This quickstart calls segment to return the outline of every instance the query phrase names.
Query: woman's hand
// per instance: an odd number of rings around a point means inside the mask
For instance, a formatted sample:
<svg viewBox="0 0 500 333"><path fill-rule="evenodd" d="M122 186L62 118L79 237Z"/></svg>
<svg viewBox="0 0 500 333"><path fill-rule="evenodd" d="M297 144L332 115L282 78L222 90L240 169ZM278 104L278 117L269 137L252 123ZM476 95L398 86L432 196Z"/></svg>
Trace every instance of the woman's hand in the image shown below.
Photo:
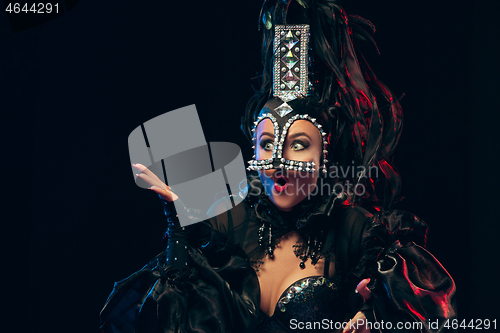
<svg viewBox="0 0 500 333"><path fill-rule="evenodd" d="M355 316L350 320L346 327L342 332L343 333L370 333L370 329L368 328L367 327L367 321L366 317L363 312L359 311L361 312L357 312Z"/></svg>
<svg viewBox="0 0 500 333"><path fill-rule="evenodd" d="M152 190L162 197L165 200L169 202L174 201L178 199L177 195L171 191L170 187L164 183L152 172L147 168L141 164L132 164L133 167L137 169L139 173L136 174L136 176L142 179L151 186L148 188Z"/></svg>
<svg viewBox="0 0 500 333"><path fill-rule="evenodd" d="M370 333L370 329L366 327L367 323L367 319L363 312L359 311L349 322L345 329L341 333ZM363 297L363 301L367 301L371 297L371 293L367 286L371 279L364 279L358 284L356 289L359 294Z"/></svg>

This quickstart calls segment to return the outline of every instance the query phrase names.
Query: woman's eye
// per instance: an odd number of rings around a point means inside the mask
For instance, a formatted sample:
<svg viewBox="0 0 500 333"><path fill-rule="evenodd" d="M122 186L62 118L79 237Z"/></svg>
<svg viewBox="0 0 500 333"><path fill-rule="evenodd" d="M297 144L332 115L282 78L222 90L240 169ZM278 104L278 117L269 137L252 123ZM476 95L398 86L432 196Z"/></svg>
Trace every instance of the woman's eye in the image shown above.
<svg viewBox="0 0 500 333"><path fill-rule="evenodd" d="M267 151L272 151L274 148L274 146L273 142L269 141L264 141L266 142L262 142L261 145L262 148Z"/></svg>
<svg viewBox="0 0 500 333"><path fill-rule="evenodd" d="M304 149L307 148L302 142L300 142L296 141L292 143L291 148L296 151L299 151Z"/></svg>

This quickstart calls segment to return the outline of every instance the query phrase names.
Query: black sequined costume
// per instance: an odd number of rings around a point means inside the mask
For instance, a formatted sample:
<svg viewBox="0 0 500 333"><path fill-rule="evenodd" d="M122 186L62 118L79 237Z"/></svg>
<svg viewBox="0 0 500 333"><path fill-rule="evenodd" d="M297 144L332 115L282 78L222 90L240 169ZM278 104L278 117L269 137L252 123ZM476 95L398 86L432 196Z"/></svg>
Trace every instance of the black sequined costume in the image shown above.
<svg viewBox="0 0 500 333"><path fill-rule="evenodd" d="M358 311L363 310L369 320L391 322L394 328L398 323L421 322L423 326L418 332L441 332L442 328L436 329L428 327L429 319L439 320L441 326L446 320L455 316L454 303L455 285L448 273L433 256L424 249L427 226L414 215L399 211L371 214L359 207L345 207L328 200L304 203L295 209L294 214L302 211L302 215L282 214L262 195L257 202L247 200L230 210L185 230L170 230L168 238L184 249L189 256L177 266L167 265L168 250L160 254L142 269L116 285L101 313L102 331L106 333L185 332L327 332L350 319ZM318 276L305 277L290 285L282 294L271 317L259 310L260 298L259 283L255 271L267 248L258 246L258 231L263 222L273 224L274 247L282 234L297 229L305 239L309 232L323 230L321 255L326 258L325 274L329 263L335 265L334 277ZM356 285L364 278L370 278L371 302L363 304L360 295L355 293ZM290 221L289 216L299 216Z"/></svg>

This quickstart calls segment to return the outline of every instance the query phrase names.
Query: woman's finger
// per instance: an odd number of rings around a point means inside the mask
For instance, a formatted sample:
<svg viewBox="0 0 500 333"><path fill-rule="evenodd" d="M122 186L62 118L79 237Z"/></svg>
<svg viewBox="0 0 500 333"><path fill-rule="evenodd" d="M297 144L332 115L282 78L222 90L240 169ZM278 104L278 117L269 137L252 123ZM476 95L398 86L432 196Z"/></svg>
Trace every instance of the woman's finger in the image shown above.
<svg viewBox="0 0 500 333"><path fill-rule="evenodd" d="M165 200L170 202L178 199L178 196L169 189L163 189L156 186L152 186L149 188L159 195Z"/></svg>
<svg viewBox="0 0 500 333"><path fill-rule="evenodd" d="M145 174L146 175L157 184L161 184L165 186L166 186L162 180L156 176L153 172L143 165L138 163L136 164L132 164L133 167L140 171L141 174Z"/></svg>
<svg viewBox="0 0 500 333"><path fill-rule="evenodd" d="M131 165L141 173L135 175L143 180L149 185L150 185L149 189L153 190L155 192L159 195L165 200L170 202L178 199L178 196L172 192L170 186L168 186L160 179L150 170L142 164L137 163Z"/></svg>
<svg viewBox="0 0 500 333"><path fill-rule="evenodd" d="M136 174L137 177L142 179L143 180L148 184L151 186L156 186L159 188L165 189L167 188L165 184L159 180L154 178L152 178L148 175L143 173L139 174Z"/></svg>
<svg viewBox="0 0 500 333"><path fill-rule="evenodd" d="M369 277L368 279L363 280L358 284L356 289L358 293L362 296L364 301L368 300L371 296L371 293L367 286L370 281Z"/></svg>

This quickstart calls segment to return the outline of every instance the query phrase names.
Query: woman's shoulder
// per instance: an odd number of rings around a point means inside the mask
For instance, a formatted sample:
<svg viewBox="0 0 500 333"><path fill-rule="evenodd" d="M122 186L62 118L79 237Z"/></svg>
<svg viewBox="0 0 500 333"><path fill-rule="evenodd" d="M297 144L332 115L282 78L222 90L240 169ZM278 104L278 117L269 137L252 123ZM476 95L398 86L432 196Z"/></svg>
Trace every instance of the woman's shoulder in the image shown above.
<svg viewBox="0 0 500 333"><path fill-rule="evenodd" d="M399 210L389 210L370 212L365 208L358 206L352 207L341 207L335 218L337 222L338 229L344 230L344 232L356 230L361 233L376 229L381 230L386 230L387 233L400 236L407 234L421 234L425 236L428 228L425 222L410 212Z"/></svg>
<svg viewBox="0 0 500 333"><path fill-rule="evenodd" d="M340 210L340 220L344 223L359 223L373 218L373 214L371 213L366 209L360 206L352 206L354 207L348 206L350 207L342 207Z"/></svg>
<svg viewBox="0 0 500 333"><path fill-rule="evenodd" d="M350 238L354 237L359 238L364 231L365 230L370 227L374 218L374 215L364 208L359 206L353 206L355 207L348 206L350 207L341 207L337 213L333 217L336 227L336 233L345 238L345 237Z"/></svg>

